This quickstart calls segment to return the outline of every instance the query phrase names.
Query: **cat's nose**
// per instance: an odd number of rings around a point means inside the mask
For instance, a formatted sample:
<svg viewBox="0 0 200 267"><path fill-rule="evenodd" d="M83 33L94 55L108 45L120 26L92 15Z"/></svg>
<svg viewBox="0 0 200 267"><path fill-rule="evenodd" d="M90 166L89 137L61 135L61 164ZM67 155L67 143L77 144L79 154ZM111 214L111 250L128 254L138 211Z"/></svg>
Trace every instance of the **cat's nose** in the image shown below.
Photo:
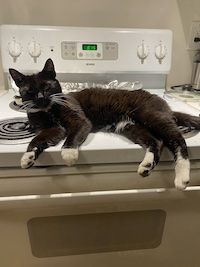
<svg viewBox="0 0 200 267"><path fill-rule="evenodd" d="M38 99L44 98L43 94L40 92L38 94Z"/></svg>

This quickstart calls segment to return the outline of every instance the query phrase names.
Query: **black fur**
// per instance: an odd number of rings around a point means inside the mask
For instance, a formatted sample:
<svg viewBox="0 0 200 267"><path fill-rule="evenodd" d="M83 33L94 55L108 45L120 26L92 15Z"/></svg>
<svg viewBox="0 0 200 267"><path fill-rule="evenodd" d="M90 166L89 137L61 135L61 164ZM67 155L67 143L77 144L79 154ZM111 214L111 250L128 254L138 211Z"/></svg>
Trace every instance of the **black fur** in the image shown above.
<svg viewBox="0 0 200 267"><path fill-rule="evenodd" d="M178 127L179 125L200 129L200 118L177 112L172 112L167 103L157 96L149 93L143 90L137 90L131 91L111 89L85 89L79 92L74 92L67 95L62 94L61 86L56 78L56 74L52 60L48 58L42 71L37 74L31 75L24 75L13 69L9 70L11 75L19 89L23 103L26 108L30 124L33 128L39 131L38 135L32 140L28 147L27 152L35 151L35 160L43 150L50 146L55 145L65 138L63 148L78 148L85 140L90 132L104 131L117 133L126 137L135 143L139 144L154 154L154 160L153 164L148 163L147 169L140 174L144 176L148 175L150 171L159 161L162 145L167 146L174 156L175 162L177 159L177 154L179 151L183 159L188 159L188 154L186 144ZM119 126L122 121L127 121L126 125L120 129Z"/></svg>

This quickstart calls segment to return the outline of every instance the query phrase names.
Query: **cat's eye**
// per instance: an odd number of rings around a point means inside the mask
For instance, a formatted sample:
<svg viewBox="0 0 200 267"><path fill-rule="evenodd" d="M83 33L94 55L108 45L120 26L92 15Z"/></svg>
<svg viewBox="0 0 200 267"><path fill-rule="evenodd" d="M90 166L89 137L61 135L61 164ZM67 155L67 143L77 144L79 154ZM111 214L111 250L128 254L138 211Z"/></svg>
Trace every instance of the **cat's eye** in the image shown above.
<svg viewBox="0 0 200 267"><path fill-rule="evenodd" d="M27 94L28 90L28 88L24 87L23 87L19 89L19 92L21 96L23 96Z"/></svg>
<svg viewBox="0 0 200 267"><path fill-rule="evenodd" d="M45 91L49 91L51 88L52 87L48 84L46 84L44 88Z"/></svg>
<svg viewBox="0 0 200 267"><path fill-rule="evenodd" d="M27 93L32 95L38 92L35 90L33 89L35 88L29 88L27 91Z"/></svg>

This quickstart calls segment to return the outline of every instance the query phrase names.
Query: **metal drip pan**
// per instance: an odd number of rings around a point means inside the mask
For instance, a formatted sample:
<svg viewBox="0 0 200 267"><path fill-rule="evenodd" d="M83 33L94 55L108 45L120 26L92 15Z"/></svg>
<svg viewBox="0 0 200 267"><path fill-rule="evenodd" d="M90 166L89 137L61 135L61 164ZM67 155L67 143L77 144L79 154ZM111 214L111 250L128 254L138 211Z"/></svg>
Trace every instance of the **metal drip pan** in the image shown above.
<svg viewBox="0 0 200 267"><path fill-rule="evenodd" d="M17 144L22 144L30 142L30 141L35 134L30 128L27 118L26 118L16 117L18 118L7 119L0 121L0 144L12 144L10 145Z"/></svg>
<svg viewBox="0 0 200 267"><path fill-rule="evenodd" d="M14 101L12 101L11 103L10 101L9 107L14 110L17 111L26 113L26 111L23 107L21 104L21 106L19 105Z"/></svg>

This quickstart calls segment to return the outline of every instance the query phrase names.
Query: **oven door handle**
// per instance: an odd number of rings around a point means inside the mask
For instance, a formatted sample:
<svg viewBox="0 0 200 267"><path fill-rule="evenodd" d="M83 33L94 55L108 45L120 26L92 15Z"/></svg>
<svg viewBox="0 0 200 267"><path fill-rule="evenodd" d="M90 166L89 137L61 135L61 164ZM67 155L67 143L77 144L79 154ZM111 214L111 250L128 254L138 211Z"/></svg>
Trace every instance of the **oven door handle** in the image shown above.
<svg viewBox="0 0 200 267"><path fill-rule="evenodd" d="M189 192L200 191L200 186L189 186L184 191L180 191L174 188L159 188L141 189L119 190L97 191L87 192L65 193L61 193L41 195L26 195L8 196L4 196L0 197L0 210L5 209L15 208L38 207L49 207L76 204L93 203L102 203L106 201L110 203L134 200L149 200L149 198L153 199L166 198L171 198L174 194L178 199L185 198L185 193Z"/></svg>

